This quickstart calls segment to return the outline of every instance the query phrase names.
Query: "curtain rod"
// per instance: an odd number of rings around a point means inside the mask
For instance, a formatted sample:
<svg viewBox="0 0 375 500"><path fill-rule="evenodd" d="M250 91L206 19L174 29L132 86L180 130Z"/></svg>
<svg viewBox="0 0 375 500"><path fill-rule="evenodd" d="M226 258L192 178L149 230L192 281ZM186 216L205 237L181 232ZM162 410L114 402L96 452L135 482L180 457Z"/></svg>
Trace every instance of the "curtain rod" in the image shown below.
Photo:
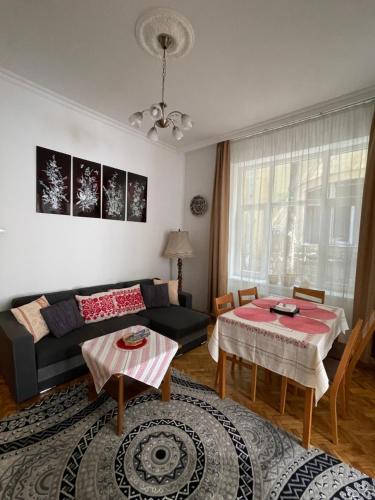
<svg viewBox="0 0 375 500"><path fill-rule="evenodd" d="M299 119L288 121L282 124L256 131L252 133L228 139L233 142L263 134L269 132L275 131L284 128L288 126L292 126L298 124L318 118L327 115L348 109L357 106L370 103L375 102L375 96L367 98L355 102L325 111L318 112Z"/></svg>

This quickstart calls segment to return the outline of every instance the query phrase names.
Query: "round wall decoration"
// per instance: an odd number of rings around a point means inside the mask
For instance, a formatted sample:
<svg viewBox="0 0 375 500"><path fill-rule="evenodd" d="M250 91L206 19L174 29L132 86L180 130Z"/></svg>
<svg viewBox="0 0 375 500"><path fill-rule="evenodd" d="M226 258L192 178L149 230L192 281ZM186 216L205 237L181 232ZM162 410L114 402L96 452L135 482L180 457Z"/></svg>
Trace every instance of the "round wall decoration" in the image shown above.
<svg viewBox="0 0 375 500"><path fill-rule="evenodd" d="M192 214L196 216L201 216L205 214L207 212L208 208L208 203L206 199L202 196L201 195L197 195L192 198L192 199L190 203L190 209Z"/></svg>

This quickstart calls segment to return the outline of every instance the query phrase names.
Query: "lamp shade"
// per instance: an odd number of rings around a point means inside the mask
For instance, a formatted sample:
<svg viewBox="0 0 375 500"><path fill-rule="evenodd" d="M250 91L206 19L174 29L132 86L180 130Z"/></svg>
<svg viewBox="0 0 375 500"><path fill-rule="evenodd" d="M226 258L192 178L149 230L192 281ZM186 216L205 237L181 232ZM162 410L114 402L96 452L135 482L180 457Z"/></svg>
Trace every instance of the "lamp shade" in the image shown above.
<svg viewBox="0 0 375 500"><path fill-rule="evenodd" d="M169 234L167 243L163 255L170 258L190 258L194 256L193 249L189 239L188 232L186 231L171 231Z"/></svg>

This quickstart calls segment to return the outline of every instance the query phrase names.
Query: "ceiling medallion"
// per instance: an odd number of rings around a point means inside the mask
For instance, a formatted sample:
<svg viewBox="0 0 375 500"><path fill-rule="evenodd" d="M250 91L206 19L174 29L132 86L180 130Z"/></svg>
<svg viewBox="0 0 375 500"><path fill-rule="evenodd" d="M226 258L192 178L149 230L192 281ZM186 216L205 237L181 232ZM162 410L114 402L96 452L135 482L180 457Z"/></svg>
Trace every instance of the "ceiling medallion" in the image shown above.
<svg viewBox="0 0 375 500"><path fill-rule="evenodd" d="M181 57L187 54L192 48L194 41L194 32L190 23L185 17L171 9L163 8L156 8L146 12L137 20L136 27L136 39L142 48L152 55L162 59L161 102L152 104L149 108L133 113L129 118L130 125L136 128L140 128L145 114L149 114L153 121L153 125L147 133L147 137L153 141L158 141L159 138L157 128L166 128L171 127L173 136L176 140L180 140L183 136L182 129L187 130L192 128L193 124L189 115L177 110L166 113L167 105L165 101L165 84L167 69L167 55L173 57Z"/></svg>

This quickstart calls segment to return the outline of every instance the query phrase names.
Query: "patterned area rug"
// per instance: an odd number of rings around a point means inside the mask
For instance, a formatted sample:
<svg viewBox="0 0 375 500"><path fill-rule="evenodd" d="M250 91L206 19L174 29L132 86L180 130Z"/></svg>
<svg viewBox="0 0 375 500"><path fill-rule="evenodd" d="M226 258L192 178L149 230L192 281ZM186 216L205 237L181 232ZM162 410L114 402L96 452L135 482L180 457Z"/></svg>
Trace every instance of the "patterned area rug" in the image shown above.
<svg viewBox="0 0 375 500"><path fill-rule="evenodd" d="M219 500L242 499L375 499L375 481L318 449L304 450L292 436L276 428L272 424L229 399L220 400L215 392L174 371L171 402L161 403L159 391L147 392L128 403L125 415L125 432L121 438L115 434L116 403L103 392L94 403L87 400L87 385L81 384L51 396L42 402L0 422L0 499L166 499L208 499Z"/></svg>

